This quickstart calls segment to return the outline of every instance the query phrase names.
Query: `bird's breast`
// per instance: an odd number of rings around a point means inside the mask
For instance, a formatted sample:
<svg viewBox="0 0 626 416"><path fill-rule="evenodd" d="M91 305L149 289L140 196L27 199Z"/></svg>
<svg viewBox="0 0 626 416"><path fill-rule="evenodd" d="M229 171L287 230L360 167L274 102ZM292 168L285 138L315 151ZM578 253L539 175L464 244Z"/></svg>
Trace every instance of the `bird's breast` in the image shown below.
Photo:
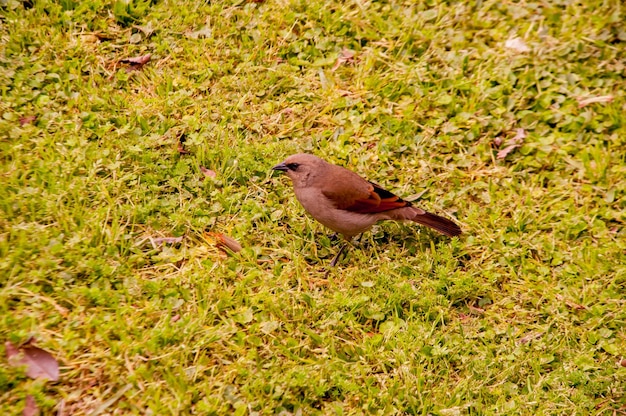
<svg viewBox="0 0 626 416"><path fill-rule="evenodd" d="M308 213L319 222L332 230L341 234L347 238L351 238L367 230L381 218L374 214L364 214L347 211L343 209L339 209L320 190L311 188L302 188L298 189L294 189L297 199Z"/></svg>

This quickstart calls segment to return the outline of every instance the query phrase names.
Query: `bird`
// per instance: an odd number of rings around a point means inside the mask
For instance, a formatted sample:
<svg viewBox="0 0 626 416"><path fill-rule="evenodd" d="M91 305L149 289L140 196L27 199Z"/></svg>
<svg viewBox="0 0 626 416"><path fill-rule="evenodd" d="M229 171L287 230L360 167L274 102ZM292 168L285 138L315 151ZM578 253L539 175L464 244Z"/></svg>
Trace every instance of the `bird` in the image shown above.
<svg viewBox="0 0 626 416"><path fill-rule="evenodd" d="M274 166L271 170L284 172L291 180L294 192L297 199L310 216L331 230L342 235L345 240L349 242L356 236L368 230L380 220L412 221L431 228L449 237L459 236L463 232L456 223L446 218L426 211L386 190L379 185L361 177L356 173L344 167L332 164L312 154L300 153L289 156L282 162ZM345 243L329 265L333 268L348 244Z"/></svg>

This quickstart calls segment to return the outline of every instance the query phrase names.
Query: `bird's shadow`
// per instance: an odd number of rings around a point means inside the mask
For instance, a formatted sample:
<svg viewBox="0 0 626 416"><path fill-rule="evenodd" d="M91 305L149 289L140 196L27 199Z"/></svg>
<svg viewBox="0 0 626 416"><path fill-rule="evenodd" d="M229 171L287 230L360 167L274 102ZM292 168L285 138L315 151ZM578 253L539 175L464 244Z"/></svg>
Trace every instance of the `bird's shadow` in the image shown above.
<svg viewBox="0 0 626 416"><path fill-rule="evenodd" d="M392 244L407 249L423 250L429 248L433 242L438 245L442 242L449 241L450 238L423 227L416 229L412 227L395 224L385 224L376 226L362 238L360 243L354 244L361 249L370 249L374 245L379 248Z"/></svg>
<svg viewBox="0 0 626 416"><path fill-rule="evenodd" d="M360 250L363 254L378 252L394 245L412 255L430 249L433 243L437 246L450 240L450 238L423 227L417 229L399 224L375 225L371 230L354 238L337 265L345 263L346 259L352 257L353 250ZM314 239L316 246L316 256L306 256L305 261L310 265L318 265L322 262L329 262L341 248L345 242L339 234L315 233Z"/></svg>

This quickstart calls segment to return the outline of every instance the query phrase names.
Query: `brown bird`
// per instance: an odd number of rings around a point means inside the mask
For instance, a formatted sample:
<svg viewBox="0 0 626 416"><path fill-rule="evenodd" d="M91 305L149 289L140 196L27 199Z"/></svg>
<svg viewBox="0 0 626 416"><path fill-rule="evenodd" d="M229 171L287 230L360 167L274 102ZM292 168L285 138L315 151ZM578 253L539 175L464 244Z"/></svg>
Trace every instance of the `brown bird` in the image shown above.
<svg viewBox="0 0 626 416"><path fill-rule="evenodd" d="M451 238L462 233L460 227L452 221L418 208L376 184L365 179L345 168L331 164L311 154L295 154L273 167L273 170L284 171L292 181L295 194L298 200L307 212L318 221L335 232L342 234L345 239L349 241L355 236L369 229L379 220L409 220L429 227ZM345 244L329 264L334 266L347 245Z"/></svg>

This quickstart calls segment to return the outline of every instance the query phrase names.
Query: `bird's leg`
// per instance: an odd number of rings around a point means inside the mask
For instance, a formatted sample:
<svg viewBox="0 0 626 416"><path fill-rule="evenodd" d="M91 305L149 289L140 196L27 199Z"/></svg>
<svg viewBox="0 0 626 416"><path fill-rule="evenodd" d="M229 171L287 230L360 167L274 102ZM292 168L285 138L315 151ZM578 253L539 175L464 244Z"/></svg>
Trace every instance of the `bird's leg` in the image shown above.
<svg viewBox="0 0 626 416"><path fill-rule="evenodd" d="M330 267L335 267L338 260L345 250L349 243L350 242L347 242L341 247L339 251L330 263Z"/></svg>

